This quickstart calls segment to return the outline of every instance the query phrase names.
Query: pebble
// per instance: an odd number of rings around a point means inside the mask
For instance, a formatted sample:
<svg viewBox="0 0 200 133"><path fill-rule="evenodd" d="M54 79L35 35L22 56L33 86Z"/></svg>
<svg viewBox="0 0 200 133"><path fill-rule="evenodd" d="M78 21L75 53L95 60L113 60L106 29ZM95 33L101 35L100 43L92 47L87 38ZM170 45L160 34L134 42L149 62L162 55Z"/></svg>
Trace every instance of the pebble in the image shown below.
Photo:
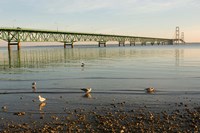
<svg viewBox="0 0 200 133"><path fill-rule="evenodd" d="M19 116L22 116L26 114L25 112L16 112L12 114Z"/></svg>

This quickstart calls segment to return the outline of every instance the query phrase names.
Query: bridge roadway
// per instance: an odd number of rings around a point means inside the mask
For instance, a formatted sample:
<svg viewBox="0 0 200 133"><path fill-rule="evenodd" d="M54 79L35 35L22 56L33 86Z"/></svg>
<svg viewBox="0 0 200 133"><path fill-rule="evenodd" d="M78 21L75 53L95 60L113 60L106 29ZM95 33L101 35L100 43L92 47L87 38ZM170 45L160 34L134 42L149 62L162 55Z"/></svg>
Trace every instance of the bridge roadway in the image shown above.
<svg viewBox="0 0 200 133"><path fill-rule="evenodd" d="M119 42L119 46L121 45L125 46L125 42L130 42L130 45L136 45L136 43L140 43L141 45L145 45L148 43L152 44L150 45L159 44L173 44L174 40L175 39L160 38L144 37L134 36L114 35L104 34L84 33L72 32L56 31L46 30L26 29L18 27L16 28L0 28L0 39L5 41L8 42L8 50L12 49L11 48L11 45L17 45L19 51L20 47L20 42L60 42L64 43L64 48L66 48L66 45L70 45L73 49L74 45L74 42L84 42L93 41L98 42L98 46L104 45L105 48L106 46L106 42L112 41L116 41Z"/></svg>

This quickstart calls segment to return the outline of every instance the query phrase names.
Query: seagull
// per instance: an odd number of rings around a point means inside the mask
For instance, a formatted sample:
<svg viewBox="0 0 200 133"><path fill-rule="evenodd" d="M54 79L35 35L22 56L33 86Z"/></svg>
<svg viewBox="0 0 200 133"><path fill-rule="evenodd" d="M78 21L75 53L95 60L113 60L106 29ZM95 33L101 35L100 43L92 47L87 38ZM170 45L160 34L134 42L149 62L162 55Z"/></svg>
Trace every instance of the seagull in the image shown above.
<svg viewBox="0 0 200 133"><path fill-rule="evenodd" d="M92 88L82 88L81 90L85 92L87 94L91 92Z"/></svg>
<svg viewBox="0 0 200 133"><path fill-rule="evenodd" d="M145 89L148 93L152 93L155 92L155 88L151 87Z"/></svg>
<svg viewBox="0 0 200 133"><path fill-rule="evenodd" d="M34 82L33 81L32 86L36 86L36 82Z"/></svg>
<svg viewBox="0 0 200 133"><path fill-rule="evenodd" d="M45 98L44 98L39 95L38 97L40 102L43 102L47 99Z"/></svg>
<svg viewBox="0 0 200 133"><path fill-rule="evenodd" d="M33 92L37 91L36 90L36 82L33 82L32 85Z"/></svg>
<svg viewBox="0 0 200 133"><path fill-rule="evenodd" d="M81 67L84 67L86 65L83 63L82 62Z"/></svg>

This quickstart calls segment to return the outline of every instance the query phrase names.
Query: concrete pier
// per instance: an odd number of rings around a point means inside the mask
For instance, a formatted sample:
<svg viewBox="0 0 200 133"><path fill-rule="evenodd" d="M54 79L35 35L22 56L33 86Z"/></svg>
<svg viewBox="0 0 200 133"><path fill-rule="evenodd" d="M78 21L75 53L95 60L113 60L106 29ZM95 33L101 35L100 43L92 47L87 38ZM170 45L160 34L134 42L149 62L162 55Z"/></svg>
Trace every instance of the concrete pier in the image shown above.
<svg viewBox="0 0 200 133"><path fill-rule="evenodd" d="M125 41L119 41L119 48L121 45L125 46Z"/></svg>
<svg viewBox="0 0 200 133"><path fill-rule="evenodd" d="M130 42L130 46L134 45L135 47L135 42Z"/></svg>
<svg viewBox="0 0 200 133"><path fill-rule="evenodd" d="M12 50L11 49L12 44L13 45L17 45L17 50L20 50L21 46L21 43L19 42L8 42L8 51Z"/></svg>
<svg viewBox="0 0 200 133"><path fill-rule="evenodd" d="M106 47L106 42L104 41L99 41L98 47L99 46L100 48L103 43L104 47Z"/></svg>
<svg viewBox="0 0 200 133"><path fill-rule="evenodd" d="M144 46L145 45L146 47L146 42L141 42L141 45Z"/></svg>
<svg viewBox="0 0 200 133"><path fill-rule="evenodd" d="M74 43L72 42L64 42L64 48L68 47L66 46L71 46L71 48L74 48Z"/></svg>

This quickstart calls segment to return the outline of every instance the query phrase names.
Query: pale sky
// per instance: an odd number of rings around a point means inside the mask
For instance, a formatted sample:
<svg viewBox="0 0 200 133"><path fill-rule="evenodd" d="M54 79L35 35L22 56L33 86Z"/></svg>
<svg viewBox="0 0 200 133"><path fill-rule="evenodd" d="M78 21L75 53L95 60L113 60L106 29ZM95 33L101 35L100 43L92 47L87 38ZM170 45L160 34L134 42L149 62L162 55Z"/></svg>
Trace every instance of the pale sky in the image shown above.
<svg viewBox="0 0 200 133"><path fill-rule="evenodd" d="M188 42L200 42L200 0L0 0L0 12L1 16L0 23L0 27L18 27L42 29L57 30L79 32L96 33L109 34L128 35L139 36L152 37L175 38L175 27L179 26L181 32L184 32L185 36L185 40Z"/></svg>

